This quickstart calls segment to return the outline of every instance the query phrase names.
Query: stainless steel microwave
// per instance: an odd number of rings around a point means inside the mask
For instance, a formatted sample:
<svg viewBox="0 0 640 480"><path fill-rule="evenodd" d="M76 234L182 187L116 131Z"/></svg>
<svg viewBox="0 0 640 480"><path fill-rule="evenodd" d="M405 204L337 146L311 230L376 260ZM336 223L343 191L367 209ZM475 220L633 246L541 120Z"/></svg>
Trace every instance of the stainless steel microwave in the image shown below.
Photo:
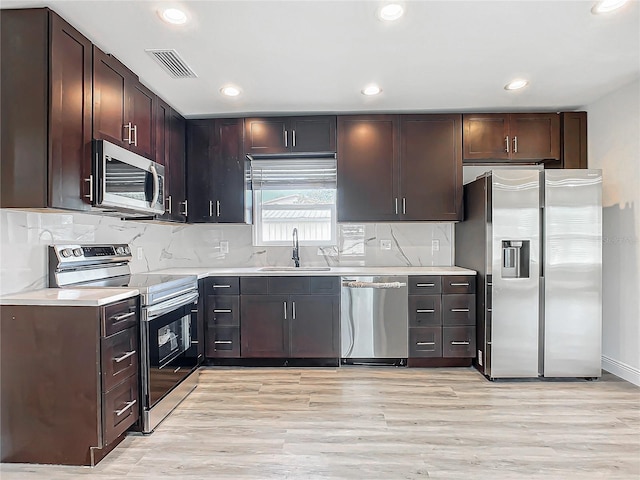
<svg viewBox="0 0 640 480"><path fill-rule="evenodd" d="M98 208L115 210L119 212L145 214L150 216L161 215L165 212L164 203L164 166L116 145L104 140L93 140L93 158L92 175L90 179L90 200L92 205Z"/></svg>

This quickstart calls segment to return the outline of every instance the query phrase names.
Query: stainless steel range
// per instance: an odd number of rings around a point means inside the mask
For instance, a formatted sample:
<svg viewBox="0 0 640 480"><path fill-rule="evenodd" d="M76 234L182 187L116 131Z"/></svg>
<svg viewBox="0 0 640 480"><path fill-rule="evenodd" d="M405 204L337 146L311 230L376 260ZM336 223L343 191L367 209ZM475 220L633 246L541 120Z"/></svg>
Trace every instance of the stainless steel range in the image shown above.
<svg viewBox="0 0 640 480"><path fill-rule="evenodd" d="M149 433L197 386L197 358L187 354L192 342L191 332L195 331L198 297L197 276L155 274L151 273L132 274L130 268L131 254L130 247L124 244L76 245L66 244L49 246L49 283L51 287L63 288L68 287L128 287L140 290L141 305L140 346L141 410L142 432Z"/></svg>

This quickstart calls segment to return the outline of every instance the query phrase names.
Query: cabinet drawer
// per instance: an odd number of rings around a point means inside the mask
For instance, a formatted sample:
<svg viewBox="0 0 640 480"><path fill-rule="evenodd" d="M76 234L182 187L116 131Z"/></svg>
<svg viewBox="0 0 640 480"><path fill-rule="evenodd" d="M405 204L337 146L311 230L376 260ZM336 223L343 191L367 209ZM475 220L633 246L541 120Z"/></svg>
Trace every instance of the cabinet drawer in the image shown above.
<svg viewBox="0 0 640 480"><path fill-rule="evenodd" d="M236 358L240 357L240 331L239 327L216 327L208 329L207 344L207 357L217 358L226 357Z"/></svg>
<svg viewBox="0 0 640 480"><path fill-rule="evenodd" d="M139 322L138 311L138 297L134 297L124 301L108 305L104 307L103 326L103 336L109 336L132 326L138 326Z"/></svg>
<svg viewBox="0 0 640 480"><path fill-rule="evenodd" d="M269 277L240 277L240 290L241 294L246 295L244 294L261 295L268 294L268 281Z"/></svg>
<svg viewBox="0 0 640 480"><path fill-rule="evenodd" d="M443 325L465 325L476 326L476 312L475 295L461 294L457 294L453 295L442 295L443 311Z"/></svg>
<svg viewBox="0 0 640 480"><path fill-rule="evenodd" d="M128 377L137 373L139 360L137 326L136 326L101 339L102 386L104 391L107 391Z"/></svg>
<svg viewBox="0 0 640 480"><path fill-rule="evenodd" d="M236 295L240 293L240 281L239 277L220 276L218 277L211 277L207 278L205 289L205 293L208 295Z"/></svg>
<svg viewBox="0 0 640 480"><path fill-rule="evenodd" d="M476 335L476 331L475 327L468 326L466 327L448 327L444 326L442 335L443 339L442 354L443 357L475 357L475 351L476 343L475 339Z"/></svg>
<svg viewBox="0 0 640 480"><path fill-rule="evenodd" d="M441 285L441 276L409 276L409 284L408 295L427 295L440 294L442 290Z"/></svg>
<svg viewBox="0 0 640 480"><path fill-rule="evenodd" d="M439 326L442 324L441 313L441 295L411 295L408 300L409 308L409 327Z"/></svg>
<svg viewBox="0 0 640 480"><path fill-rule="evenodd" d="M216 296L210 295L207 299L207 304L208 308L207 315L207 324L209 328L220 326L239 326L240 312L240 299L239 295L224 295Z"/></svg>
<svg viewBox="0 0 640 480"><path fill-rule="evenodd" d="M443 287L442 292L445 294L467 294L465 293L474 294L476 291L476 277L472 275L466 276L443 276L442 279Z"/></svg>
<svg viewBox="0 0 640 480"><path fill-rule="evenodd" d="M442 357L442 327L421 327L419 328L409 328L409 357Z"/></svg>
<svg viewBox="0 0 640 480"><path fill-rule="evenodd" d="M304 294L309 293L309 283L310 285L309 277L292 276L290 277L268 277L268 284L269 294Z"/></svg>
<svg viewBox="0 0 640 480"><path fill-rule="evenodd" d="M108 445L136 422L139 417L138 380L138 375L133 375L107 392L103 394L102 416L103 418L103 434L104 444Z"/></svg>
<svg viewBox="0 0 640 480"><path fill-rule="evenodd" d="M315 294L339 294L341 289L340 278L338 277L309 277L309 285L310 293Z"/></svg>

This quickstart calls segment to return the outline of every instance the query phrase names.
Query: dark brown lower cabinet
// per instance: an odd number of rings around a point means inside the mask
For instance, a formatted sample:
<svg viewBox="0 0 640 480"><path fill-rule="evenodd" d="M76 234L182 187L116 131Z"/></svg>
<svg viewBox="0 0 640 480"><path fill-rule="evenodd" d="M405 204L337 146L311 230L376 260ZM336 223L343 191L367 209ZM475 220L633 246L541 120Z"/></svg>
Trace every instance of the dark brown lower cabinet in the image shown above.
<svg viewBox="0 0 640 480"><path fill-rule="evenodd" d="M241 304L242 317L241 326L241 351L242 357L265 358L274 358L288 357L289 349L288 295L241 295Z"/></svg>
<svg viewBox="0 0 640 480"><path fill-rule="evenodd" d="M339 354L339 322L340 300L339 296L333 295L297 295L291 297L292 307L292 316L290 320L290 357L297 358L336 358Z"/></svg>
<svg viewBox="0 0 640 480"><path fill-rule="evenodd" d="M95 465L124 438L124 432L139 419L138 344L139 302L136 297L104 307L5 305L0 309L0 346L1 462L76 465Z"/></svg>
<svg viewBox="0 0 640 480"><path fill-rule="evenodd" d="M202 295L205 304L206 332L206 358L239 358L241 353L240 346L240 306L239 283L239 277L209 277L204 282L204 289Z"/></svg>

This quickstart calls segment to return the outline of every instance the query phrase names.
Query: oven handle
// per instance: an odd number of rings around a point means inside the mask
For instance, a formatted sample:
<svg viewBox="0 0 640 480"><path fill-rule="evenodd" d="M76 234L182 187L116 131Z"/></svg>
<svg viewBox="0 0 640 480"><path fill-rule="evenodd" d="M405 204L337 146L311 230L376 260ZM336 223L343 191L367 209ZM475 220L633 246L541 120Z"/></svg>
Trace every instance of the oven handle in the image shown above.
<svg viewBox="0 0 640 480"><path fill-rule="evenodd" d="M146 307L146 316L143 317L145 321L150 321L160 316L184 306L192 303L197 300L199 295L197 291L195 291L189 294L179 296L165 302L152 306Z"/></svg>

